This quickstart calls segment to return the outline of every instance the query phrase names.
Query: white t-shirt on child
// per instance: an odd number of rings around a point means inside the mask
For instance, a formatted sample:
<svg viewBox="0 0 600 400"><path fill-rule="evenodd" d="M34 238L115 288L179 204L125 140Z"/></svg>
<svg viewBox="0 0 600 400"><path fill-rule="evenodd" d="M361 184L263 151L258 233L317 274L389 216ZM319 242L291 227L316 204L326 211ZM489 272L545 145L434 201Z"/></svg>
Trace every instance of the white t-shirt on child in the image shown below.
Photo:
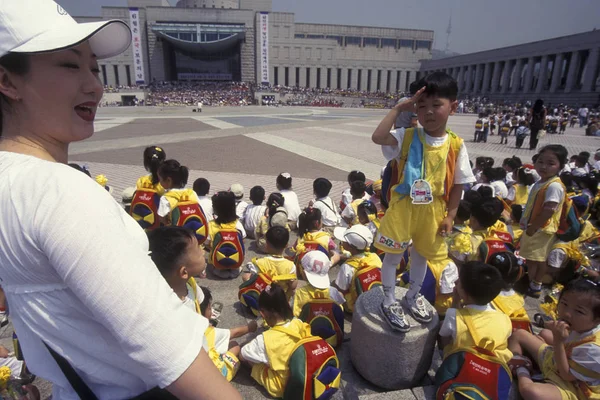
<svg viewBox="0 0 600 400"><path fill-rule="evenodd" d="M298 198L295 192L290 190L281 190L280 192L285 199L284 203L284 207L288 215L288 220L293 222L291 228L295 226L301 211Z"/></svg>
<svg viewBox="0 0 600 400"><path fill-rule="evenodd" d="M166 217L169 213L171 210L171 206L168 199L163 195L160 199L158 211L158 215L161 217ZM194 191L191 198L193 199L199 203L200 203L198 197ZM186 189L170 189L169 192L174 192L188 190Z"/></svg>
<svg viewBox="0 0 600 400"><path fill-rule="evenodd" d="M254 232L256 228L260 222L261 218L265 215L266 206L262 205L258 205L250 204L246 209L243 224L246 231L250 237L254 238Z"/></svg>
<svg viewBox="0 0 600 400"><path fill-rule="evenodd" d="M207 219L207 221L210 221L214 219L214 215L212 203L212 199L210 197L206 196L198 196L198 200L201 207Z"/></svg>
<svg viewBox="0 0 600 400"><path fill-rule="evenodd" d="M339 218L338 211L336 206L331 198L327 196L327 197L320 198L316 199L313 203L313 207L321 211L323 226L333 227L339 225Z"/></svg>

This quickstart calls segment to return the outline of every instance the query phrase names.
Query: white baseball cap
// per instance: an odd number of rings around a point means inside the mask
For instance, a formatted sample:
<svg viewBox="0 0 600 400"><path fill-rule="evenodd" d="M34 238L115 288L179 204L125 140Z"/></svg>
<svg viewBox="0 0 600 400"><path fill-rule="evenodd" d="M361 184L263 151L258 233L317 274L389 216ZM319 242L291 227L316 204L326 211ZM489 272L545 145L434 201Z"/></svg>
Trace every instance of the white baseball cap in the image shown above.
<svg viewBox="0 0 600 400"><path fill-rule="evenodd" d="M355 225L347 229L340 227L335 228L334 233L335 238L343 242L348 243L353 246L359 250L363 250L368 248L372 244L373 240L373 236L369 228L363 225Z"/></svg>
<svg viewBox="0 0 600 400"><path fill-rule="evenodd" d="M230 190L234 195L237 198L235 199L239 199L243 197L244 195L244 189L242 185L238 183L237 183L230 185Z"/></svg>
<svg viewBox="0 0 600 400"><path fill-rule="evenodd" d="M326 289L330 287L330 283L328 274L331 267L331 262L328 256L321 251L315 251L317 250L306 253L302 258L301 263L308 281L313 287L320 289Z"/></svg>
<svg viewBox="0 0 600 400"><path fill-rule="evenodd" d="M35 53L57 51L75 46L88 39L93 52L98 59L113 57L125 51L131 43L131 32L129 28L123 21L113 20L83 23L78 23L59 5L51 0L0 0L0 58L10 52L25 53Z"/></svg>

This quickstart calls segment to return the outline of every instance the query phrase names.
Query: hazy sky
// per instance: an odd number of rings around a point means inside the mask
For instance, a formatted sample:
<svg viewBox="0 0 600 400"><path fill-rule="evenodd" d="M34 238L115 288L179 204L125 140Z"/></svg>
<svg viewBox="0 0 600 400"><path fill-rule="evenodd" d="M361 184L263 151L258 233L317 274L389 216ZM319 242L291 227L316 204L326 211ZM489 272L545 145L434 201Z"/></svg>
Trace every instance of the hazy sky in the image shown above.
<svg viewBox="0 0 600 400"><path fill-rule="evenodd" d="M466 53L523 43L592 30L600 27L600 0L595 0L273 0L273 10L296 13L296 22L325 23L424 29L435 30L435 48L444 49L446 45L446 32L450 15L452 15L452 32L450 38L450 50L461 53ZM126 0L57 0L72 15L100 15L100 5L126 6Z"/></svg>

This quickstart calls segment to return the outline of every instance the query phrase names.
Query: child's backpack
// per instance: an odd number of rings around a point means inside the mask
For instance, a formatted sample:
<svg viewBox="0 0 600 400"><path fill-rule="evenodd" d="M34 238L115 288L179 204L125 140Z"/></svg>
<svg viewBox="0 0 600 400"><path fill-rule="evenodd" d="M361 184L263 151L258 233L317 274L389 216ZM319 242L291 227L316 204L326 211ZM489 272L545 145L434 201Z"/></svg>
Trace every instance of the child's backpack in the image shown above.
<svg viewBox="0 0 600 400"><path fill-rule="evenodd" d="M209 228L207 218L198 202L190 198L189 194L182 194L181 196L171 211L171 224L174 226L178 226L188 228L194 233L200 246L207 240Z"/></svg>
<svg viewBox="0 0 600 400"><path fill-rule="evenodd" d="M488 129L490 124L489 120L486 120L484 123L484 129Z"/></svg>
<svg viewBox="0 0 600 400"><path fill-rule="evenodd" d="M557 128L558 126L558 120L556 119L552 119L550 124L552 128Z"/></svg>
<svg viewBox="0 0 600 400"><path fill-rule="evenodd" d="M376 266L370 265L365 262L361 260L359 263L359 268L355 271L353 279L353 286L357 297L375 287L382 286L381 275L381 269Z"/></svg>
<svg viewBox="0 0 600 400"><path fill-rule="evenodd" d="M145 231L150 231L159 227L160 223L158 215L158 209L160 202L160 196L156 190L150 185L144 185L144 187L136 190L131 204L130 211L131 215Z"/></svg>
<svg viewBox="0 0 600 400"><path fill-rule="evenodd" d="M508 121L504 123L501 128L501 132L507 134L510 132L511 126L510 128L510 124Z"/></svg>
<svg viewBox="0 0 600 400"><path fill-rule="evenodd" d="M480 245L478 249L480 257L482 262L487 263L492 259L492 257L498 253L505 252L509 252L514 253L515 249L510 243L508 243L501 239L490 238L484 240Z"/></svg>
<svg viewBox="0 0 600 400"><path fill-rule="evenodd" d="M304 305L302 308L299 318L310 325L312 335L321 337L334 348L342 344L344 336L344 312L340 305L329 299L314 299Z"/></svg>
<svg viewBox="0 0 600 400"><path fill-rule="evenodd" d="M513 126L517 126L519 122L519 121L518 117L514 116L513 118L512 116L511 123Z"/></svg>
<svg viewBox="0 0 600 400"><path fill-rule="evenodd" d="M253 275L248 281L242 283L239 287L238 296L239 300L253 315L257 317L260 315L259 311L258 300L260 295L271 283L280 281L296 279L296 275L292 274L282 275L271 277L264 273L260 272Z"/></svg>
<svg viewBox="0 0 600 400"><path fill-rule="evenodd" d="M484 123L482 119L478 119L475 124L475 129L478 131L482 131L484 126Z"/></svg>
<svg viewBox="0 0 600 400"><path fill-rule="evenodd" d="M283 400L325 400L330 398L339 390L341 379L341 372L338 358L334 349L323 339L317 336L301 337L300 334L282 326L275 326L270 329L282 332L294 338L297 342L288 361L289 376L283 396Z"/></svg>
<svg viewBox="0 0 600 400"><path fill-rule="evenodd" d="M242 235L235 227L222 229L215 233L212 239L212 248L210 256L210 261L214 267L221 270L236 269L240 267L243 263L245 255L245 249Z"/></svg>

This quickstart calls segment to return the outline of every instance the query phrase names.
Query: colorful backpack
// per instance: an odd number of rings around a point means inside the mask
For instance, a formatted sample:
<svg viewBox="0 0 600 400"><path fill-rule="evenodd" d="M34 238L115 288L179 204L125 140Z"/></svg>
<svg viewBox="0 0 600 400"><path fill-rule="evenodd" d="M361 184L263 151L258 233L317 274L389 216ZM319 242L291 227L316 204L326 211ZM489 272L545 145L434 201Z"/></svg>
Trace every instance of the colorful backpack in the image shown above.
<svg viewBox="0 0 600 400"><path fill-rule="evenodd" d="M511 119L511 123L513 126L517 126L519 122L519 119L516 117L512 117Z"/></svg>
<svg viewBox="0 0 600 400"><path fill-rule="evenodd" d="M475 128L478 132L479 131L483 130L483 121L482 119L478 119L475 124Z"/></svg>
<svg viewBox="0 0 600 400"><path fill-rule="evenodd" d="M488 129L490 124L490 123L489 121L485 121L484 125L484 129Z"/></svg>
<svg viewBox="0 0 600 400"><path fill-rule="evenodd" d="M297 333L282 326L275 326L270 328L284 333L294 338L297 342L288 361L289 376L283 396L283 400L325 400L331 398L339 389L341 381L341 372L338 358L334 349L323 339L317 336L302 337Z"/></svg>
<svg viewBox="0 0 600 400"><path fill-rule="evenodd" d="M199 245L203 245L208 236L208 221L199 203L192 199L187 194L183 194L179 199L171 212L171 225L183 227L190 229L196 236Z"/></svg>
<svg viewBox="0 0 600 400"><path fill-rule="evenodd" d="M240 302L256 317L260 315L259 311L258 300L260 295L265 288L274 282L288 280L296 280L296 274L279 275L274 277L270 277L264 273L260 272L253 275L248 281L242 283L239 287L238 297Z"/></svg>
<svg viewBox="0 0 600 400"><path fill-rule="evenodd" d="M131 215L145 231L150 231L159 227L160 223L158 215L158 209L160 202L160 196L155 188L150 185L144 185L144 187L136 190L131 204L130 211Z"/></svg>
<svg viewBox="0 0 600 400"><path fill-rule="evenodd" d="M506 122L502 125L501 130L501 132L504 133L508 134L510 131L510 123Z"/></svg>
<svg viewBox="0 0 600 400"><path fill-rule="evenodd" d="M435 386L437 387L436 400L468 399L473 400L507 400L512 384L512 376L509 368L489 351L479 347L475 346L470 348L458 349L445 358L435 376ZM469 331L476 343L481 343L480 338L476 337L476 333L468 319L464 319Z"/></svg>
<svg viewBox="0 0 600 400"><path fill-rule="evenodd" d="M489 263L493 256L501 252L509 252L514 253L514 247L510 244L501 239L489 238L491 239L485 239L480 245L478 249L481 260L486 263Z"/></svg>
<svg viewBox="0 0 600 400"><path fill-rule="evenodd" d="M240 267L243 263L245 255L245 249L242 235L236 228L230 229L224 228L215 233L212 239L212 248L210 256L210 260L213 266L217 269L223 270L236 269Z"/></svg>
<svg viewBox="0 0 600 400"><path fill-rule="evenodd" d="M375 266L371 266L361 261L358 268L355 273L353 279L353 285L356 292L357 297L361 294L366 292L374 288L382 285L381 276L381 269Z"/></svg>
<svg viewBox="0 0 600 400"><path fill-rule="evenodd" d="M312 335L321 337L334 348L342 344L344 336L344 312L340 305L329 299L314 299L305 304L302 308L299 318L310 325Z"/></svg>

